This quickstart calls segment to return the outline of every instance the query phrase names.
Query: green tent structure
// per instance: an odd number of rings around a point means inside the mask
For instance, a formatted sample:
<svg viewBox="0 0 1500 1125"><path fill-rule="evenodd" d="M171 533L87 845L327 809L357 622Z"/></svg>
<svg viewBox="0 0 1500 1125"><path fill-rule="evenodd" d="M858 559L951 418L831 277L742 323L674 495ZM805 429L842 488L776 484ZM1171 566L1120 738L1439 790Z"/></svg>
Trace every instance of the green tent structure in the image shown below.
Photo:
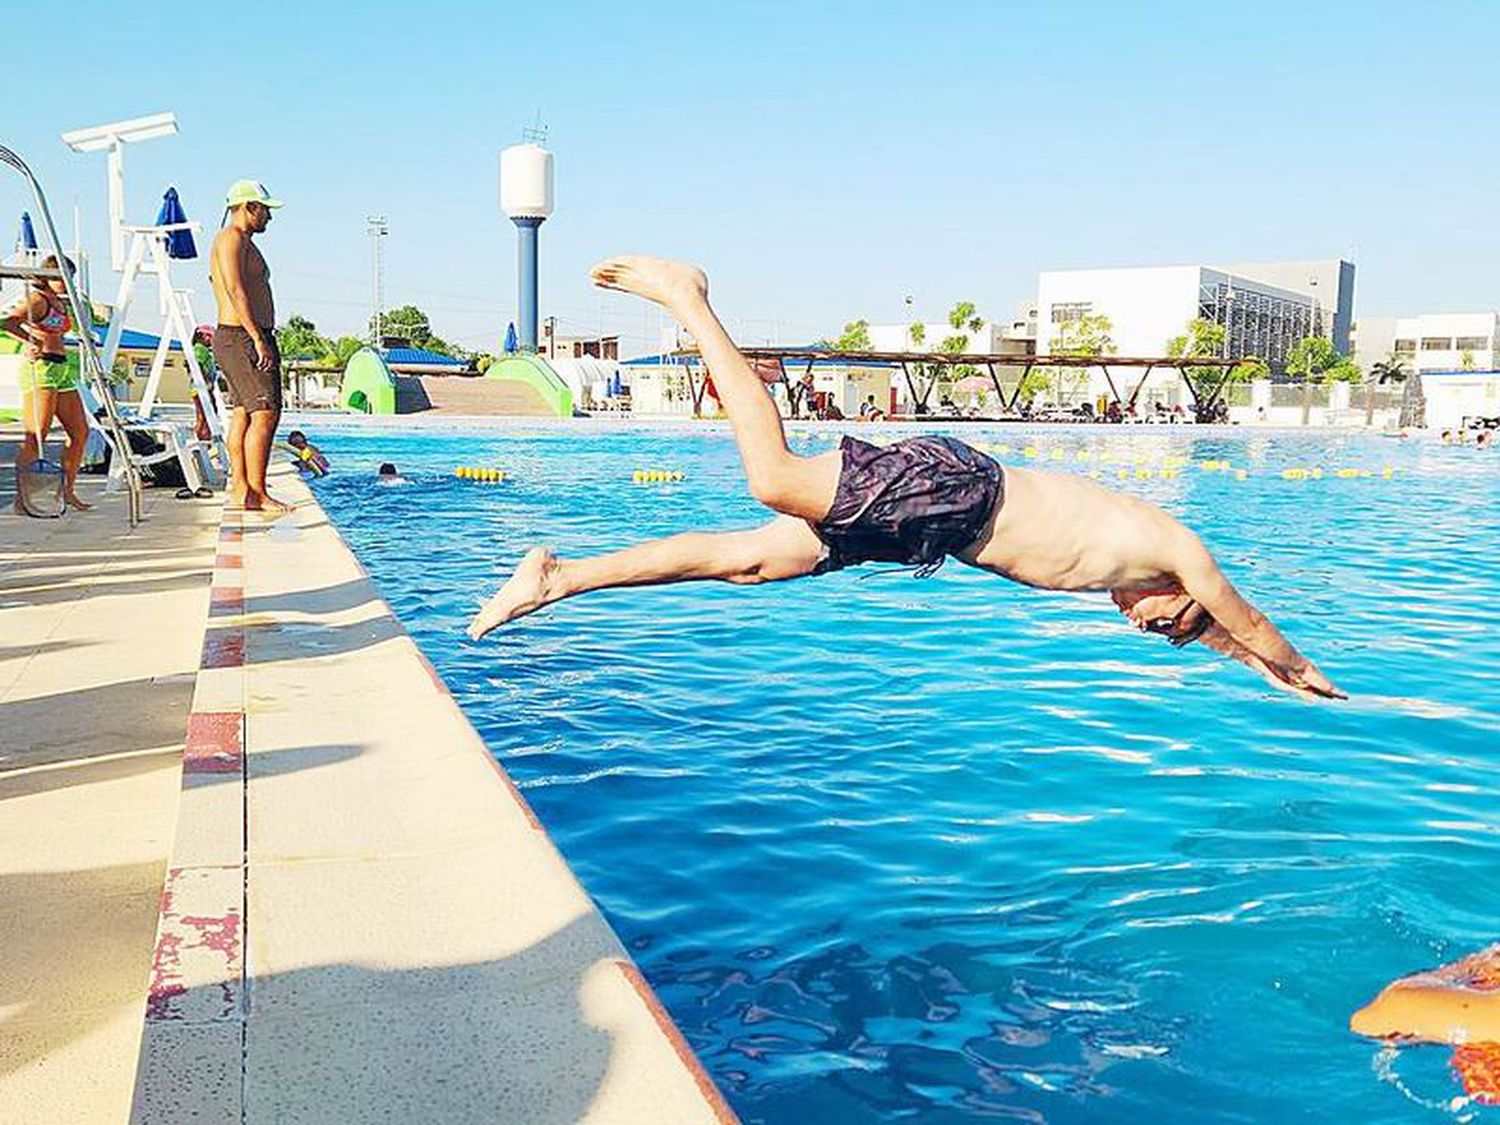
<svg viewBox="0 0 1500 1125"><path fill-rule="evenodd" d="M396 413L396 380L380 354L372 348L366 347L356 352L346 364L340 387L339 404L342 408L369 414L392 415Z"/></svg>
<svg viewBox="0 0 1500 1125"><path fill-rule="evenodd" d="M530 388L551 414L557 417L568 418L573 414L573 395L570 387L545 359L532 353L504 355L495 360L485 372L483 378Z"/></svg>

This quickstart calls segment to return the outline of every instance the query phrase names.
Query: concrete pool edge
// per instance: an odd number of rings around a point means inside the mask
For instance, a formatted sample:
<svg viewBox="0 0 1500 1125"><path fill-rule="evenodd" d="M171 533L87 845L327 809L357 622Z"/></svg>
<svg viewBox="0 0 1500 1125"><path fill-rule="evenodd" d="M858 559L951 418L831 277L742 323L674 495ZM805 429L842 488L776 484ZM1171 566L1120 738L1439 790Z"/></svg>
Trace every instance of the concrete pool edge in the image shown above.
<svg viewBox="0 0 1500 1125"><path fill-rule="evenodd" d="M278 521L225 512L183 766L179 819L161 905L133 1114L138 1121L363 1119L398 1108L447 1120L499 1116L730 1122L735 1116L552 841L308 489L287 470L274 483L298 508Z"/></svg>

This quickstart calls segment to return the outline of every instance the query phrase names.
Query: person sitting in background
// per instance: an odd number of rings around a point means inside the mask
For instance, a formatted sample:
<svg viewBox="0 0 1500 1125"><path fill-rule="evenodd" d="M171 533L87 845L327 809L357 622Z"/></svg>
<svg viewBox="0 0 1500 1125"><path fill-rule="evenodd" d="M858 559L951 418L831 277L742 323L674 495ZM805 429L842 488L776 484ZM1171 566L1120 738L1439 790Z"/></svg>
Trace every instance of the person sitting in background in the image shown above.
<svg viewBox="0 0 1500 1125"><path fill-rule="evenodd" d="M207 325L200 325L192 333L191 348L204 379L205 385L212 389L218 374L212 351L212 328ZM205 404L201 400L196 383L190 388L195 414L194 432L197 440L207 442L212 438L212 431L208 421Z"/></svg>
<svg viewBox="0 0 1500 1125"><path fill-rule="evenodd" d="M865 402L860 405L860 419L867 421L877 421L882 420L887 416L876 403L875 394L870 394Z"/></svg>
<svg viewBox="0 0 1500 1125"><path fill-rule="evenodd" d="M322 477L327 475L329 470L329 461L317 447L308 441L304 432L297 430L289 432L286 443L278 443L280 447L291 452L296 460L296 465L299 471L305 472L314 477Z"/></svg>

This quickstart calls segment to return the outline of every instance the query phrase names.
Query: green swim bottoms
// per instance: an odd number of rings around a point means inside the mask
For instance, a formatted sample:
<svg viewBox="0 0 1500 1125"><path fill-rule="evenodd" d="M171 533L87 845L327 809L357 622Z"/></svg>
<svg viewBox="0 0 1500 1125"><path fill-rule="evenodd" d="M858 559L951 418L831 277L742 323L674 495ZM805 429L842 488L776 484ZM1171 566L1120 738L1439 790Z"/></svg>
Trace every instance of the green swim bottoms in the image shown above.
<svg viewBox="0 0 1500 1125"><path fill-rule="evenodd" d="M23 366L19 380L21 389L25 392L34 392L38 390L50 390L59 392L78 391L80 384L77 370L70 365L65 357L43 356Z"/></svg>

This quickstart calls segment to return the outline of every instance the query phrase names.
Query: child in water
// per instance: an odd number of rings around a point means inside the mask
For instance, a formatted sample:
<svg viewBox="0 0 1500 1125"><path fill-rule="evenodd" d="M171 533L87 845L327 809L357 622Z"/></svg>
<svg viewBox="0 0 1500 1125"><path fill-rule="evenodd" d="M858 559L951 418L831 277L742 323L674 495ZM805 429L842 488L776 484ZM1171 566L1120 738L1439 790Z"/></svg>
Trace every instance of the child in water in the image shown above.
<svg viewBox="0 0 1500 1125"><path fill-rule="evenodd" d="M299 470L315 477L323 477L329 473L329 461L317 447L308 441L305 434L299 430L293 430L288 435L287 441L283 447L293 454Z"/></svg>

